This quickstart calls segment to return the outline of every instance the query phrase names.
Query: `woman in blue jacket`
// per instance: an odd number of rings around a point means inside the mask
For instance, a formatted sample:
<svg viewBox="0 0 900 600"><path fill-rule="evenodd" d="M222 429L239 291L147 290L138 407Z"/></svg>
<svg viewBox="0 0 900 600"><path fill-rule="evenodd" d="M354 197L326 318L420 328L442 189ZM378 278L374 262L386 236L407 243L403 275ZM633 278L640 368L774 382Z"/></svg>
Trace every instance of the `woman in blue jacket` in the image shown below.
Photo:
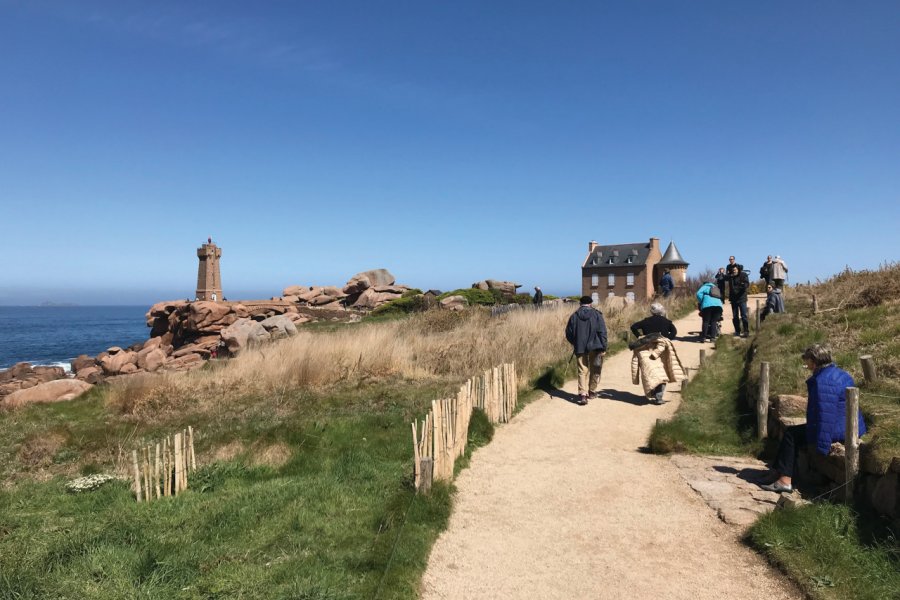
<svg viewBox="0 0 900 600"><path fill-rule="evenodd" d="M812 371L811 377L807 379L808 399L806 424L789 427L782 438L774 466L777 478L772 484L760 486L765 490L779 492L790 492L793 488L792 484L798 451L805 444L813 445L819 454L828 456L832 442L844 442L846 417L846 388L855 386L852 377L833 363L830 348L816 344L806 349L802 355L806 368ZM860 437L867 431L861 412L857 416Z"/></svg>
<svg viewBox="0 0 900 600"><path fill-rule="evenodd" d="M700 315L702 319L701 336L701 342L711 341L715 340L718 335L718 322L722 319L723 303L719 289L715 283L711 282L705 282L698 290L696 294ZM717 292L719 297L715 297Z"/></svg>

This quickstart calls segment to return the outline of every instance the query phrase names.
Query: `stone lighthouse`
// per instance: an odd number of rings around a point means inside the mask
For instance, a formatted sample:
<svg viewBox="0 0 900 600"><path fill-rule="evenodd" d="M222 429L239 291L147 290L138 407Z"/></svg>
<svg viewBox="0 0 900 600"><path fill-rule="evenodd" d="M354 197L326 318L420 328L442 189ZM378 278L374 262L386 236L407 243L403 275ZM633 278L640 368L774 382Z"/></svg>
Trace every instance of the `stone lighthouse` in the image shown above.
<svg viewBox="0 0 900 600"><path fill-rule="evenodd" d="M197 255L199 259L196 299L200 300L217 302L222 300L222 294L219 261L221 254L221 249L214 244L210 236L207 243L197 249Z"/></svg>

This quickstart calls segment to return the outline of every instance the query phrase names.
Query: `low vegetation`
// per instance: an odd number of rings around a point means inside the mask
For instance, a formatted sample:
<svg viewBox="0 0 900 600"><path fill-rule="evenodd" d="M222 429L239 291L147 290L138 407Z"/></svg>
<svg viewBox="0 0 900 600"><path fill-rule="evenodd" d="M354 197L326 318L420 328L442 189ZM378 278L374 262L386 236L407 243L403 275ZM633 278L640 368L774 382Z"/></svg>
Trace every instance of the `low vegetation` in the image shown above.
<svg viewBox="0 0 900 600"><path fill-rule="evenodd" d="M516 362L523 392L537 385L552 385L571 350L561 334L573 305L534 311L516 311L491 319L485 310L419 312L403 319L306 329L299 335L189 373L130 379L70 403L36 406L6 414L0 421L0 598L126 597L217 598L415 598L431 544L445 526L450 511L452 487L439 485L428 499L412 494L412 447L408 423L423 415L432 400L448 394L463 380L504 360ZM137 505L127 483L130 450L188 425L196 427L199 468L187 492L172 500ZM65 477L110 471L127 477L90 493L66 494ZM607 311L610 336L622 348L628 324L647 313L644 305ZM475 415L469 441L476 446L490 440L491 426Z"/></svg>
<svg viewBox="0 0 900 600"><path fill-rule="evenodd" d="M749 346L721 337L714 358L688 387L683 404L671 421L655 426L648 445L656 452L682 451L709 454L758 454L764 449L755 440L755 415L752 406L758 392L759 362L770 362L770 394L806 394L805 380L808 376L798 356L812 343L825 343L832 347L837 364L851 373L860 389L860 402L870 432L864 439L870 451L867 458L883 465L900 454L900 265L889 264L876 271L846 271L826 281L790 289L786 299L788 313L770 315ZM900 540L887 522L859 507L853 508L822 502L802 509L777 511L760 519L749 531L749 541L796 580L813 598L895 598L900 587ZM858 356L868 354L875 358L879 377L877 384L865 380ZM813 296L820 310L813 311Z"/></svg>

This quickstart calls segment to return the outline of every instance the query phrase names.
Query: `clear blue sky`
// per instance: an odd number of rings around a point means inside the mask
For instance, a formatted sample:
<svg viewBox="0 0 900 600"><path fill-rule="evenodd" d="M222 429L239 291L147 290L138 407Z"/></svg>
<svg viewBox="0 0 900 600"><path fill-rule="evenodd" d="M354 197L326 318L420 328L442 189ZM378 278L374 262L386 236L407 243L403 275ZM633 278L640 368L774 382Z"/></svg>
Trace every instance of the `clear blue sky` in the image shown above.
<svg viewBox="0 0 900 600"><path fill-rule="evenodd" d="M148 304L159 299L192 296L196 280L196 249L210 234L223 249L222 278L226 297L271 296L290 284L342 284L357 271L386 266L403 284L449 290L485 278L510 279L554 293L577 293L586 244L674 239L693 272L725 264L729 253L755 271L768 253L784 255L794 282L826 277L845 267L872 268L900 257L900 1L832 1L438 2L195 2L0 0L0 259L0 305L55 301Z"/></svg>

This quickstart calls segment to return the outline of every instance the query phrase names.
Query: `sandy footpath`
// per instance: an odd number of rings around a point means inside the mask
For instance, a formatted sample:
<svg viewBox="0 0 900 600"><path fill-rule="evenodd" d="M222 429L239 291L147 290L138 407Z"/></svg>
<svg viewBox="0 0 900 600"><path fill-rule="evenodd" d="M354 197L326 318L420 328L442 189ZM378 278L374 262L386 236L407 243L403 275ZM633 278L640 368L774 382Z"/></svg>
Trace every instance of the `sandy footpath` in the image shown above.
<svg viewBox="0 0 900 600"><path fill-rule="evenodd" d="M584 408L568 400L578 391L575 380L567 382L563 392L542 397L525 408L510 424L499 427L492 443L476 452L471 465L457 479L458 492L450 525L435 543L423 581L423 599L681 598L688 599L801 598L800 593L739 540L739 529L722 523L682 478L669 459L640 452L656 419L670 417L679 402L678 384L670 384L663 407L645 403L640 386L631 385L629 351L606 359L600 389L610 391L611 398L594 399ZM675 341L684 367L698 367L700 347L712 349L695 341ZM681 337L700 330L700 319L695 313L676 322ZM723 331L731 331L727 308Z"/></svg>

